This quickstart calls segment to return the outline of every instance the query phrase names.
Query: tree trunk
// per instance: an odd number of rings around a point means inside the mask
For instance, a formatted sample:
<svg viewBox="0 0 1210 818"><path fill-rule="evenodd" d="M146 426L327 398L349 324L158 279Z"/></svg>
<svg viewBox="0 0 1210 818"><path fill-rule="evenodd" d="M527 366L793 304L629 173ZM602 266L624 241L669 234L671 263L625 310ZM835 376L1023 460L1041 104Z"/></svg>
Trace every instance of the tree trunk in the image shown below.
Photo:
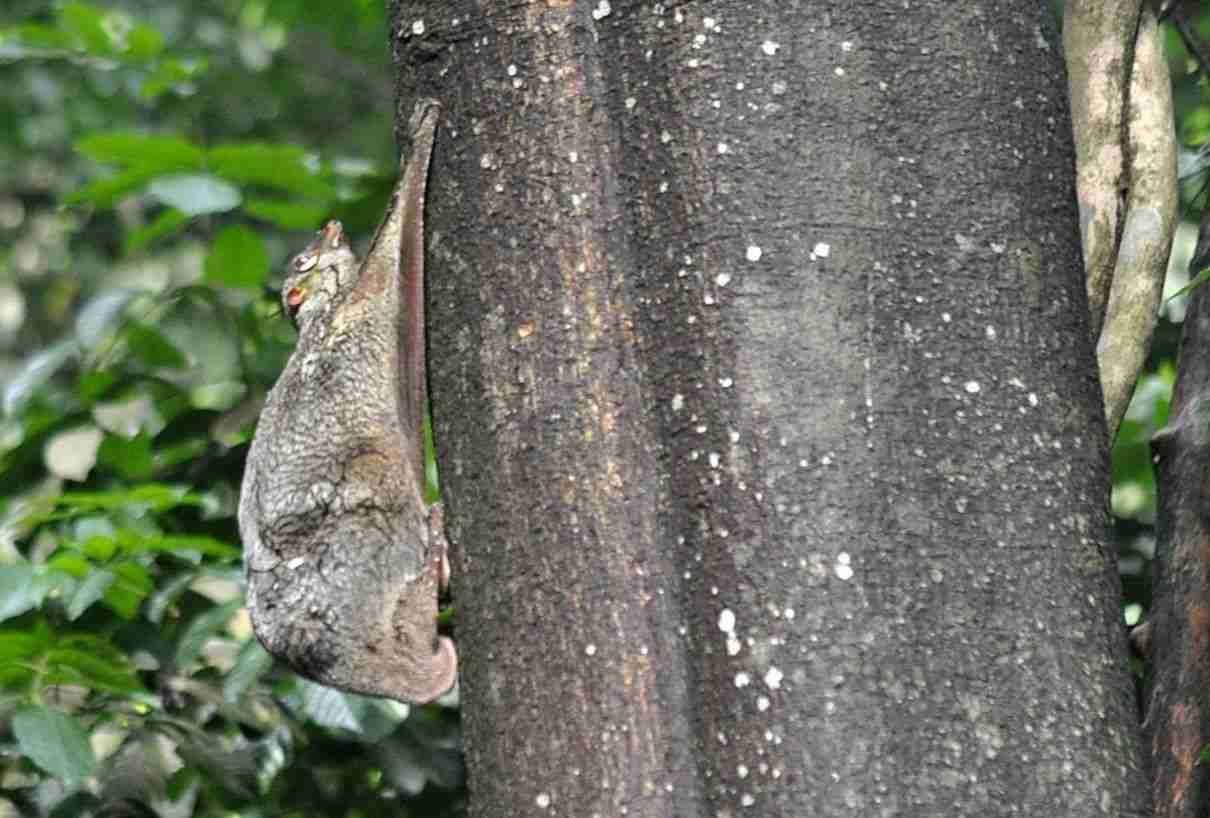
<svg viewBox="0 0 1210 818"><path fill-rule="evenodd" d="M1107 549L1108 456L1083 292L1068 116L1058 38L1034 1L900 4L801 2L406 4L392 14L402 111L420 91L446 104L428 192L429 311L435 431L451 536L472 815L680 816L999 815L1145 815L1146 795L1120 621L1116 556Z"/></svg>
<svg viewBox="0 0 1210 818"><path fill-rule="evenodd" d="M1148 636L1149 671L1145 726L1152 756L1152 785L1156 814L1171 818L1200 818L1210 813L1210 777L1201 758L1202 749L1210 742L1210 595L1210 522L1207 518L1210 464L1210 406L1205 398L1210 387L1210 288L1201 285L1194 292L1184 321L1178 371L1168 425L1153 438L1158 496L1155 594L1144 631ZM1210 246L1210 210L1204 210L1192 273L1199 272Z"/></svg>

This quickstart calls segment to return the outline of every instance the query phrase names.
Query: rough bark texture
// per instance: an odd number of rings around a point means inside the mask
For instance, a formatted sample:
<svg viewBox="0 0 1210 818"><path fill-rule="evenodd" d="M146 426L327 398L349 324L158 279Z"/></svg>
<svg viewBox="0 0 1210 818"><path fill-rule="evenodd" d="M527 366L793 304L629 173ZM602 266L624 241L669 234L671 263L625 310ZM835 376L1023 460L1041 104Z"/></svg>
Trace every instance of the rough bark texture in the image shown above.
<svg viewBox="0 0 1210 818"><path fill-rule="evenodd" d="M1068 86L1071 97L1071 123L1075 136L1077 163L1076 191L1080 205L1080 233L1083 238L1090 322L1089 333L1094 342L1100 337L1118 246L1119 215L1125 171L1126 107L1136 31L1142 0L1072 0L1064 4L1063 29L1063 49L1067 59Z"/></svg>
<svg viewBox="0 0 1210 818"><path fill-rule="evenodd" d="M1129 115L1126 123L1129 185L1123 223L1102 331L1097 343L1097 355L1109 437L1112 442L1130 402L1140 370L1148 357L1177 219L1177 154L1171 83L1155 11L1149 5L1142 10L1138 25L1130 85Z"/></svg>
<svg viewBox="0 0 1210 818"><path fill-rule="evenodd" d="M1070 133L1057 43L1035 1L910 4L749 2L667 3L407 3L393 15L403 109L418 89L446 105L429 188L430 331L435 427L452 546L472 815L678 816L1025 815L1144 815L1146 794L1121 638L1115 556L1106 550L1107 457L1077 240Z"/></svg>
<svg viewBox="0 0 1210 818"><path fill-rule="evenodd" d="M1184 322L1181 352L1168 425L1153 440L1159 501L1157 520L1156 589L1149 617L1150 655L1145 727L1152 751L1152 784L1157 815L1169 818L1198 818L1210 814L1210 768L1198 761L1202 748L1210 742L1210 519L1210 401L1210 289L1203 285L1195 290ZM1208 208L1202 219L1202 234L1196 255L1210 250L1210 212Z"/></svg>

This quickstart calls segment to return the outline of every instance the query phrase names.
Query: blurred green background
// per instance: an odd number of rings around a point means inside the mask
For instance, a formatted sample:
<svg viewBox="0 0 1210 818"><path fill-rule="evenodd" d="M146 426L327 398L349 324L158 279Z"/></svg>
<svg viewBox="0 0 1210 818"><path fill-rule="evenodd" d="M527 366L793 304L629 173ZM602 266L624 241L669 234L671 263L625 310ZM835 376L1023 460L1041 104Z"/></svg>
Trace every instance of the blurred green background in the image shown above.
<svg viewBox="0 0 1210 818"><path fill-rule="evenodd" d="M456 693L434 707L414 708L327 691L277 667L252 638L243 612L235 512L244 454L258 407L289 353L294 333L281 315L276 294L284 262L331 215L365 241L382 210L395 174L392 80L380 0L320 4L301 0L75 3L6 1L0 16L0 579L0 816L433 816L462 814L465 800ZM1113 503L1129 623L1148 605L1155 505L1148 439L1166 420L1185 296L1166 301L1153 353L1115 448ZM1174 246L1168 293L1184 285L1207 175L1197 149L1210 137L1210 83L1169 25L1167 33L1182 153L1184 223ZM1196 24L1210 41L1210 8Z"/></svg>
<svg viewBox="0 0 1210 818"><path fill-rule="evenodd" d="M236 507L243 460L257 410L293 345L293 331L279 311L277 289L286 260L331 215L365 243L381 215L396 173L393 87L382 0L235 2L9 3L0 21L0 520L0 815L111 816L390 816L459 814L465 803L456 693L438 705L416 708L337 693L299 679L274 663L252 637L242 603Z"/></svg>

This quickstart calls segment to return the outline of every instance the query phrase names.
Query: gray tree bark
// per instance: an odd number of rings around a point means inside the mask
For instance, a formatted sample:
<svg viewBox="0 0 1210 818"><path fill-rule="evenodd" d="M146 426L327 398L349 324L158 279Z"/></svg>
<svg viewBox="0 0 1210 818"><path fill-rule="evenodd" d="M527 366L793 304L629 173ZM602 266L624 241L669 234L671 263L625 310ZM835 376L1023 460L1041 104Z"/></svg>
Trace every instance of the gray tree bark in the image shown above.
<svg viewBox="0 0 1210 818"><path fill-rule="evenodd" d="M391 7L401 112L422 92L446 105L428 192L429 337L435 431L451 539L472 815L680 816L1001 815L1146 815L1147 796L1120 623L1116 557L1107 546L1108 457L1082 279L1069 124L1058 38L1035 1L901 4L798 2L639 3L634 1L450 3L431 1Z"/></svg>
<svg viewBox="0 0 1210 818"><path fill-rule="evenodd" d="M1210 520L1207 515L1209 487L1206 478L1210 465L1210 407L1206 397L1210 387L1210 289L1203 285L1193 291L1182 329L1181 348L1168 425L1152 438L1158 496L1154 595L1147 622L1136 633L1137 643L1149 660L1144 728L1151 754L1151 777L1155 814L1167 818L1196 818L1210 813L1210 774L1201 759L1203 748L1210 743L1210 640L1206 639L1210 616ZM1195 275L1210 249L1210 210L1203 210L1198 242L1189 271Z"/></svg>

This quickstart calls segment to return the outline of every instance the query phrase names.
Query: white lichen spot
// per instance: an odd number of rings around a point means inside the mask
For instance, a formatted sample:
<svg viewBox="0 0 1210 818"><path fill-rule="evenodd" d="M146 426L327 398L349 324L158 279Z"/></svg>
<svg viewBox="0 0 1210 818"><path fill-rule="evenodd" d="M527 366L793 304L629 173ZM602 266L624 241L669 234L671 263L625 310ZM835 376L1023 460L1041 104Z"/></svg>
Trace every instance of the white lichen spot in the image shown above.
<svg viewBox="0 0 1210 818"><path fill-rule="evenodd" d="M850 41L843 41L841 44L842 51L847 53L852 51L855 45Z"/></svg>
<svg viewBox="0 0 1210 818"><path fill-rule="evenodd" d="M684 396L678 392L671 398L671 406L672 410L678 412L682 410L684 406Z"/></svg>
<svg viewBox="0 0 1210 818"><path fill-rule="evenodd" d="M949 323L953 320L951 314L947 312L943 312L941 315L941 318L944 323Z"/></svg>
<svg viewBox="0 0 1210 818"><path fill-rule="evenodd" d="M766 696L760 695L757 700L757 707L758 711L763 712L767 711L771 705L770 699Z"/></svg>
<svg viewBox="0 0 1210 818"><path fill-rule="evenodd" d="M426 27L425 23L423 19L418 19L413 22L411 28L413 35L420 36L425 33Z"/></svg>
<svg viewBox="0 0 1210 818"><path fill-rule="evenodd" d="M771 93L776 96L784 95L787 90L787 84L783 81L779 80L773 82L771 86Z"/></svg>
<svg viewBox="0 0 1210 818"><path fill-rule="evenodd" d="M506 70L508 76L516 76L518 70L516 64L510 64Z"/></svg>
<svg viewBox="0 0 1210 818"><path fill-rule="evenodd" d="M764 679L766 685L772 690L779 689L781 682L785 676L776 666L771 666L766 673Z"/></svg>
<svg viewBox="0 0 1210 818"><path fill-rule="evenodd" d="M976 394L981 391L981 386L977 381L971 380L964 383L964 388L967 393Z"/></svg>
<svg viewBox="0 0 1210 818"><path fill-rule="evenodd" d="M716 283L719 287L725 287L732 281L732 274L724 272L718 274L715 279Z"/></svg>
<svg viewBox="0 0 1210 818"><path fill-rule="evenodd" d="M843 67L838 66L834 68L834 72L836 76L841 77L845 75L845 71Z"/></svg>
<svg viewBox="0 0 1210 818"><path fill-rule="evenodd" d="M480 167L483 169L492 169L494 162L494 157L492 153L488 152L482 155L480 161Z"/></svg>
<svg viewBox="0 0 1210 818"><path fill-rule="evenodd" d="M548 809L551 803L551 796L545 792L540 792L535 798L535 802L538 807L542 809Z"/></svg>
<svg viewBox="0 0 1210 818"><path fill-rule="evenodd" d="M1001 254L1005 252L1006 248L1006 244L1004 243L991 242L989 246L992 251L997 254Z"/></svg>
<svg viewBox="0 0 1210 818"><path fill-rule="evenodd" d="M720 464L721 460L719 453L713 452L709 452L708 458L711 468L718 468Z"/></svg>
<svg viewBox="0 0 1210 818"><path fill-rule="evenodd" d="M573 150L569 152L568 156L570 163L576 163L578 160L578 152Z"/></svg>
<svg viewBox="0 0 1210 818"><path fill-rule="evenodd" d="M775 55L781 45L768 39L761 44L761 49L766 55L771 56Z"/></svg>
<svg viewBox="0 0 1210 818"><path fill-rule="evenodd" d="M735 686L740 689L748 686L751 681L749 674L741 671L735 675L734 682Z"/></svg>
<svg viewBox="0 0 1210 818"><path fill-rule="evenodd" d="M834 572L836 577L844 581L851 579L854 573L851 563L850 555L842 551L837 557Z"/></svg>
<svg viewBox="0 0 1210 818"><path fill-rule="evenodd" d="M625 100L625 106L628 110L632 110L636 106L637 102L636 98L632 97L627 97Z"/></svg>
<svg viewBox="0 0 1210 818"><path fill-rule="evenodd" d="M1036 393L1030 392L1027 397L1031 407L1037 407L1039 403L1039 400Z"/></svg>
<svg viewBox="0 0 1210 818"><path fill-rule="evenodd" d="M672 141L672 136L667 130L663 130L660 135L660 139L663 144L666 144Z"/></svg>
<svg viewBox="0 0 1210 818"><path fill-rule="evenodd" d="M745 807L751 807L755 802L754 797L749 793L744 793L741 797L741 804Z"/></svg>
<svg viewBox="0 0 1210 818"><path fill-rule="evenodd" d="M762 249L756 245L748 245L746 252L746 257L748 261L753 262L759 261L763 254Z"/></svg>
<svg viewBox="0 0 1210 818"><path fill-rule="evenodd" d="M719 142L716 149L718 154L723 155L729 153L730 149L728 144L724 142Z"/></svg>
<svg viewBox="0 0 1210 818"><path fill-rule="evenodd" d="M830 244L821 242L816 244L812 251L814 255L820 258L828 258L830 254Z"/></svg>
<svg viewBox="0 0 1210 818"><path fill-rule="evenodd" d="M987 325L985 328L985 333L986 337L990 340L995 340L997 336L997 331L993 325Z"/></svg>
<svg viewBox="0 0 1210 818"><path fill-rule="evenodd" d="M612 10L609 0L600 0L592 12L592 16L594 20L600 20L611 14Z"/></svg>
<svg viewBox="0 0 1210 818"><path fill-rule="evenodd" d="M703 18L702 23L704 28L708 30L716 30L717 26L717 22L715 18L707 16Z"/></svg>
<svg viewBox="0 0 1210 818"><path fill-rule="evenodd" d="M720 613L718 620L718 626L721 631L729 634L734 633L736 622L735 614L729 609L724 608Z"/></svg>
<svg viewBox="0 0 1210 818"><path fill-rule="evenodd" d="M793 620L796 615L795 609L791 607L787 607L783 613L784 618L788 620Z"/></svg>
<svg viewBox="0 0 1210 818"><path fill-rule="evenodd" d="M305 558L300 556L290 560L287 564L287 568L291 570L295 570L305 564L306 561Z"/></svg>
<svg viewBox="0 0 1210 818"><path fill-rule="evenodd" d="M597 651L595 644L590 643L585 646L585 654L590 657L595 655Z"/></svg>
<svg viewBox="0 0 1210 818"><path fill-rule="evenodd" d="M737 766L737 775L741 780L746 778L749 773L749 768L745 765L741 764Z"/></svg>
<svg viewBox="0 0 1210 818"><path fill-rule="evenodd" d="M729 656L736 656L740 651L742 646L740 641L736 638L732 636L726 640L726 649Z"/></svg>

